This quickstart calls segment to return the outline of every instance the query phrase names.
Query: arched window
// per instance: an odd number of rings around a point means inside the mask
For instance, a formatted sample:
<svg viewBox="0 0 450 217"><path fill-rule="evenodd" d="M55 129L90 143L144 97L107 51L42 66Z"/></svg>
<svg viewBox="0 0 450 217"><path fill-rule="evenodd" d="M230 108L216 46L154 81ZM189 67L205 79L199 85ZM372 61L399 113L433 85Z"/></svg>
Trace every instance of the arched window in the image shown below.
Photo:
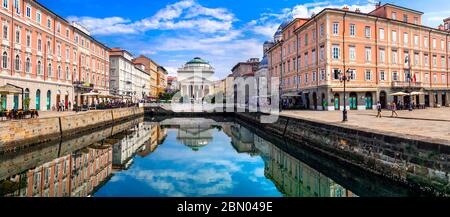
<svg viewBox="0 0 450 217"><path fill-rule="evenodd" d="M26 73L30 73L31 71L31 61L29 57L27 57L26 62L26 68L25 66Z"/></svg>
<svg viewBox="0 0 450 217"><path fill-rule="evenodd" d="M51 92L52 91L48 90L47 95L47 99L46 103L47 101L46 107L47 111L50 111L51 105Z"/></svg>
<svg viewBox="0 0 450 217"><path fill-rule="evenodd" d="M52 77L52 66L50 62L48 65L48 77Z"/></svg>
<svg viewBox="0 0 450 217"><path fill-rule="evenodd" d="M15 67L14 67L16 71L20 71L20 56L18 55L16 55L15 60Z"/></svg>
<svg viewBox="0 0 450 217"><path fill-rule="evenodd" d="M39 88L36 92L36 110L40 110L40 96L41 94Z"/></svg>
<svg viewBox="0 0 450 217"><path fill-rule="evenodd" d="M57 74L58 72L58 79L60 79L62 75L61 69L61 65L60 67L59 65L57 70L58 70Z"/></svg>
<svg viewBox="0 0 450 217"><path fill-rule="evenodd" d="M30 92L28 88L26 88L24 92L24 101L25 99L24 103L24 107L25 109L29 109L30 99Z"/></svg>
<svg viewBox="0 0 450 217"><path fill-rule="evenodd" d="M4 52L2 56L2 66L5 70L7 68L8 64L8 56L7 52Z"/></svg>
<svg viewBox="0 0 450 217"><path fill-rule="evenodd" d="M42 74L42 66L41 61L38 61L37 66L37 74L40 75Z"/></svg>

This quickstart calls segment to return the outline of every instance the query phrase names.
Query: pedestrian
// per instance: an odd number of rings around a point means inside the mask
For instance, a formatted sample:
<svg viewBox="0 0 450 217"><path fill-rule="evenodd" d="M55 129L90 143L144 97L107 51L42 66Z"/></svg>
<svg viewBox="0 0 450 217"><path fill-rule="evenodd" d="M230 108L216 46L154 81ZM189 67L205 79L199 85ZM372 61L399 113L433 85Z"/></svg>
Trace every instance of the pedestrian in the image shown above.
<svg viewBox="0 0 450 217"><path fill-rule="evenodd" d="M392 113L391 112L391 117L395 116L394 115L394 113L397 118L398 116L398 115L396 111L397 110L397 106L395 102L393 100L391 107L392 105L391 109Z"/></svg>
<svg viewBox="0 0 450 217"><path fill-rule="evenodd" d="M71 108L71 101L69 101L68 104L68 110L72 109Z"/></svg>
<svg viewBox="0 0 450 217"><path fill-rule="evenodd" d="M379 118L377 117L381 118L382 116L381 110L382 112L381 108L381 104L380 101L378 101L376 106L377 108L377 112L378 112L376 117Z"/></svg>
<svg viewBox="0 0 450 217"><path fill-rule="evenodd" d="M69 110L68 101L65 101L65 111L68 111Z"/></svg>

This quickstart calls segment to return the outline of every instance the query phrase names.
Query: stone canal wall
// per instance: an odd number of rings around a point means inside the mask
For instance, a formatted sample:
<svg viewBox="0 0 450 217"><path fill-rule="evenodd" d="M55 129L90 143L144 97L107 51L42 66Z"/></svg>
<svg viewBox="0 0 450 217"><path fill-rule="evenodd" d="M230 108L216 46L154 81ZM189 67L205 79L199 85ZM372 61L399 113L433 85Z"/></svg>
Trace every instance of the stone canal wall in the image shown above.
<svg viewBox="0 0 450 217"><path fill-rule="evenodd" d="M144 112L143 108L131 107L133 108L122 108L107 110L97 110L86 112L82 112L72 115L57 117L31 119L8 121L4 121L0 122L0 153L12 150L26 146L50 141L58 138L62 136L68 136L112 124L116 122L131 118L138 116L143 116Z"/></svg>
<svg viewBox="0 0 450 217"><path fill-rule="evenodd" d="M259 115L255 113L237 113L238 118L246 123L254 126L267 133L272 134L328 157L360 168L402 183L407 185L413 188L418 189L438 195L450 196L450 179L449 175L450 167L450 146L447 141L431 140L427 140L423 138L411 139L413 138L406 138L394 133L379 132L362 128L357 129L337 124L333 124L290 117L280 116L277 122L270 124L261 124L259 120Z"/></svg>

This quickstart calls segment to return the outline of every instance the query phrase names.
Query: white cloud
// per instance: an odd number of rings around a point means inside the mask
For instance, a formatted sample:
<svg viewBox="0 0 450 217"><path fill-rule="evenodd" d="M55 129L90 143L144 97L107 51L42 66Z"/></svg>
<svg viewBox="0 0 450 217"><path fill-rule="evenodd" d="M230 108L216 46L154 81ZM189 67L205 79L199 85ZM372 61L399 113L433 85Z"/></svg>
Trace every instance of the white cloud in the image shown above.
<svg viewBox="0 0 450 217"><path fill-rule="evenodd" d="M92 17L78 17L72 16L67 19L79 22L84 26L91 30L93 34L100 35L127 34L141 33L150 30L170 30L189 29L207 33L211 33L227 31L231 29L234 18L234 14L223 8L207 8L202 6L193 0L184 0L169 5L155 13L153 16L133 22L128 19L117 17L96 18Z"/></svg>

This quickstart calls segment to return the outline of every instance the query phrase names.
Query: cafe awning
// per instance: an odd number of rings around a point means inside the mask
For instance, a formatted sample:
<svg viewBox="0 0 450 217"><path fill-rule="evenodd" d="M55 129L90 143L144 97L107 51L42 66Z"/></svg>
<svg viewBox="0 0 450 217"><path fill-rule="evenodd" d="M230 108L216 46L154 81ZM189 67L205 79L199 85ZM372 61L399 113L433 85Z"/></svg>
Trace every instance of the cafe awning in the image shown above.
<svg viewBox="0 0 450 217"><path fill-rule="evenodd" d="M410 94L402 92L401 92L398 92L390 94L392 96L405 96Z"/></svg>
<svg viewBox="0 0 450 217"><path fill-rule="evenodd" d="M21 89L8 84L6 85L0 86L0 94L4 95L8 95L8 94L12 95L17 94L22 94L22 90Z"/></svg>
<svg viewBox="0 0 450 217"><path fill-rule="evenodd" d="M423 92L411 92L410 95L425 95L425 93Z"/></svg>
<svg viewBox="0 0 450 217"><path fill-rule="evenodd" d="M377 90L377 88L346 88L346 92L376 92ZM344 88L332 88L332 92L343 92L344 90Z"/></svg>

